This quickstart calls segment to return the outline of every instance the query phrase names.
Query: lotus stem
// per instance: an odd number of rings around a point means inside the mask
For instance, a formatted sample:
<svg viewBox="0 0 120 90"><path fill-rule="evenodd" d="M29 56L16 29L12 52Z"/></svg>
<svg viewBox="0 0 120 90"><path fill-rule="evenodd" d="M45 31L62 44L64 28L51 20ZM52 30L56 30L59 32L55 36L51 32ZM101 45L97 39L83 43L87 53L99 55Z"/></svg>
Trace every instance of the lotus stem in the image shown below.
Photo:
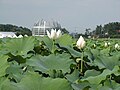
<svg viewBox="0 0 120 90"><path fill-rule="evenodd" d="M52 43L53 41L52 49L52 53L54 53L55 49L54 50L55 46L55 40L53 38Z"/></svg>
<svg viewBox="0 0 120 90"><path fill-rule="evenodd" d="M82 55L81 60L82 58L81 63L81 67L80 71L82 74L83 70L83 62L84 52L82 50Z"/></svg>

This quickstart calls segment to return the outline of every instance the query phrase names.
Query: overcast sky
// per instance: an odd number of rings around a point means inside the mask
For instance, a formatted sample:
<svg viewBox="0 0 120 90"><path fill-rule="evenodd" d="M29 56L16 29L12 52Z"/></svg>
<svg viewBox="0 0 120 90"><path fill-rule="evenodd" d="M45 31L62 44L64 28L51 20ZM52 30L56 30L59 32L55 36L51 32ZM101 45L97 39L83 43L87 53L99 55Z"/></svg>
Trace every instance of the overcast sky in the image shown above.
<svg viewBox="0 0 120 90"><path fill-rule="evenodd" d="M3 24L12 24L25 27L32 28L33 24L39 20L43 19L47 21L53 20L58 21L61 25L63 27L67 29L71 32L76 32L80 33L84 32L85 28L90 28L94 29L96 26L97 25L103 24L111 22L119 22L120 20L120 0L0 0L0 23Z"/></svg>

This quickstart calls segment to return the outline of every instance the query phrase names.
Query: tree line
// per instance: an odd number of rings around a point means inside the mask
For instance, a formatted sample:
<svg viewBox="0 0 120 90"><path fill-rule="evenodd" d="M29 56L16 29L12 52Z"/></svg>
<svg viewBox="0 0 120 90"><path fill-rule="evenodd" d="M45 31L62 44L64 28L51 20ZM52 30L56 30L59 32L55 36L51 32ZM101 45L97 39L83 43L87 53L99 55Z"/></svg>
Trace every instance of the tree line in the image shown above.
<svg viewBox="0 0 120 90"><path fill-rule="evenodd" d="M120 38L120 22L112 22L110 23L102 25L104 26L100 25L97 25L95 30L94 30L90 32L91 29L87 28L89 29L86 29L85 34L87 37L89 35L99 37L107 37L116 38Z"/></svg>
<svg viewBox="0 0 120 90"><path fill-rule="evenodd" d="M21 34L21 35L25 35L25 34L29 36L33 34L32 33L31 30L25 27L20 26L20 27L15 25L7 24L0 24L0 32L15 32L15 33L17 36Z"/></svg>

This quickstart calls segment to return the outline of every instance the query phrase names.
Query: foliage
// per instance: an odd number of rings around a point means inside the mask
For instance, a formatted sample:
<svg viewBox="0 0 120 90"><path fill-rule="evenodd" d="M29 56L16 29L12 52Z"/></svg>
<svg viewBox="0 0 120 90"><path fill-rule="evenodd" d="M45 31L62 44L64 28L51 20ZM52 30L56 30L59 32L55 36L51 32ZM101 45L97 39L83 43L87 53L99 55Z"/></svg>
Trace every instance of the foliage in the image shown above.
<svg viewBox="0 0 120 90"><path fill-rule="evenodd" d="M17 36L21 34L22 35L26 35L24 34L31 36L29 35L33 35L32 34L31 30L25 27L20 27L22 26L19 27L14 25L8 24L0 24L0 31L5 32L15 32Z"/></svg>
<svg viewBox="0 0 120 90"><path fill-rule="evenodd" d="M119 90L120 88L120 48L115 48L114 46L117 42L120 46L120 42L119 39L93 39L86 39L86 45L83 49L78 49L76 46L76 41L78 41L74 39L70 36L66 34L64 34L59 38L55 40L50 40L47 36L43 37L32 37L34 36L29 37L17 38L13 39L7 38L0 39L0 90ZM106 47L104 45L105 42L110 42L110 45ZM83 66L82 71L81 70L81 65ZM96 46L93 45L95 44Z"/></svg>
<svg viewBox="0 0 120 90"><path fill-rule="evenodd" d="M97 25L95 30L90 33L93 33L95 35L99 36L100 37L109 37L116 38L120 38L120 22L112 22L107 24L106 23L103 27L102 25Z"/></svg>

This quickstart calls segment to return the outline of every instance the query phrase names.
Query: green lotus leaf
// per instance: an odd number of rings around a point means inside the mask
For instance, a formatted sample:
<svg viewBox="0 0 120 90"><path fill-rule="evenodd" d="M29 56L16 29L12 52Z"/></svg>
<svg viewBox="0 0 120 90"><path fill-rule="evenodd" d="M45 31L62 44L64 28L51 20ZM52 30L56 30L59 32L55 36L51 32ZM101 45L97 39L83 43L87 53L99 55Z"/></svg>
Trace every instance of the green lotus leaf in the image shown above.
<svg viewBox="0 0 120 90"><path fill-rule="evenodd" d="M70 86L72 86L74 90L98 90L97 87L101 85L97 84L91 84L87 81L82 81L84 82L80 81L78 82L80 83L75 84L75 83ZM103 90L104 90L104 89L103 88Z"/></svg>
<svg viewBox="0 0 120 90"><path fill-rule="evenodd" d="M5 75L6 74L6 70L9 65L7 61L8 57L8 56L3 55L1 56L0 57L0 77Z"/></svg>
<svg viewBox="0 0 120 90"><path fill-rule="evenodd" d="M113 69L115 65L119 65L120 61L119 60L119 56L117 55L108 57L106 56L100 55L102 56L97 56L94 61L94 64L98 66L100 69L105 68L110 69L108 70L113 70Z"/></svg>
<svg viewBox="0 0 120 90"><path fill-rule="evenodd" d="M85 56L88 56L88 58L91 63L87 63L90 65L94 64L92 63L95 59L96 57L100 55L100 51L97 49L87 49L89 50L85 50L84 53Z"/></svg>
<svg viewBox="0 0 120 90"><path fill-rule="evenodd" d="M61 47L68 46L73 46L73 42L74 42L71 36L67 34L62 35L60 38L59 37L56 41L56 43L58 43Z"/></svg>
<svg viewBox="0 0 120 90"><path fill-rule="evenodd" d="M63 78L64 76L61 70L50 70L46 73L49 74L50 77L53 78Z"/></svg>
<svg viewBox="0 0 120 90"><path fill-rule="evenodd" d="M102 86L98 87L98 90L120 90L120 84L119 84L112 80L106 80L104 84L104 86Z"/></svg>
<svg viewBox="0 0 120 90"><path fill-rule="evenodd" d="M34 46L34 40L36 40L32 37L28 37L26 38L27 37L23 38L12 39L5 44L5 47L7 51L11 53L11 54L15 56L20 55L26 55L28 52L33 50Z"/></svg>
<svg viewBox="0 0 120 90"><path fill-rule="evenodd" d="M64 47L67 48L67 49L70 53L72 56L77 57L81 57L81 53L68 46Z"/></svg>
<svg viewBox="0 0 120 90"><path fill-rule="evenodd" d="M72 90L72 87L71 87L69 82L65 79L58 78L54 79L50 78L44 78L42 77L38 74L30 74L32 75L27 75L22 79L20 83L9 83L3 86L2 89L3 90Z"/></svg>
<svg viewBox="0 0 120 90"><path fill-rule="evenodd" d="M22 79L23 75L23 73L22 66L18 65L18 63L16 62L12 62L8 68L6 70L6 74L8 74L8 77L13 79L17 82L18 82ZM14 64L13 65L13 63L14 63Z"/></svg>
<svg viewBox="0 0 120 90"><path fill-rule="evenodd" d="M82 81L86 81L86 80L91 84L98 84L103 80L105 80L107 75L110 75L115 73L119 71L119 67L117 66L116 65L112 71L108 69L106 69L100 74L97 72L96 74L96 76L92 74L90 74L90 72L93 73L93 71L87 71L86 70L86 74L89 72L89 75L88 75L84 75L88 77L82 77L84 78L80 80ZM98 74L99 74L98 76L97 74Z"/></svg>
<svg viewBox="0 0 120 90"><path fill-rule="evenodd" d="M90 76L96 76L100 74L100 71L92 70L87 70L85 73L84 78L86 78Z"/></svg>
<svg viewBox="0 0 120 90"><path fill-rule="evenodd" d="M80 72L79 72L76 68L72 74L68 74L64 77L68 78L66 79L72 83L75 83L77 79L78 81L79 77Z"/></svg>
<svg viewBox="0 0 120 90"><path fill-rule="evenodd" d="M4 77L0 77L0 90L4 90L1 88L8 83L9 83L9 82L8 78Z"/></svg>
<svg viewBox="0 0 120 90"><path fill-rule="evenodd" d="M50 70L62 70L63 73L70 72L70 66L73 62L74 61L70 59L70 55L65 53L61 54L56 55L52 54L48 56L45 56L37 55L29 59L28 59L26 63L31 66L34 66L35 69L40 71L46 73Z"/></svg>
<svg viewBox="0 0 120 90"><path fill-rule="evenodd" d="M110 52L110 48L106 48L100 51L100 53L104 55L107 55L108 56Z"/></svg>
<svg viewBox="0 0 120 90"><path fill-rule="evenodd" d="M53 40L46 36L42 38L41 38L49 50L52 51L53 47Z"/></svg>
<svg viewBox="0 0 120 90"><path fill-rule="evenodd" d="M72 86L74 90L85 90L89 90L89 87L87 87L91 84L88 82L81 82L77 84L74 84L70 85ZM85 89L85 88L86 88L87 89Z"/></svg>

